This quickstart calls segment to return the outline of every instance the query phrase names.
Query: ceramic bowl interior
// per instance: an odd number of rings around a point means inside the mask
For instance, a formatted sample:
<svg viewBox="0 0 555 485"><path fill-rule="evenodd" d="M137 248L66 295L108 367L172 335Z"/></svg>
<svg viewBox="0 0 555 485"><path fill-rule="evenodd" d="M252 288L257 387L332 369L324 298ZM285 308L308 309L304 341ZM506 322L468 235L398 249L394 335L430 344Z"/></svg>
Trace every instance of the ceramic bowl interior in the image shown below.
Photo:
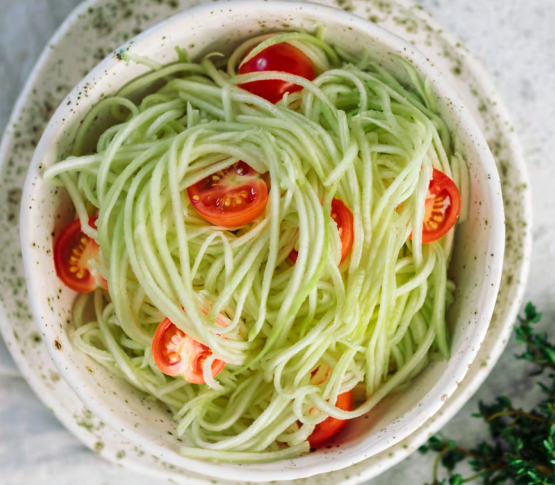
<svg viewBox="0 0 555 485"><path fill-rule="evenodd" d="M175 424L167 409L106 370L73 347L67 335L75 293L64 286L56 276L52 258L53 238L75 215L67 194L44 183L41 176L42 170L68 154L80 121L99 99L114 92L147 69L143 66L121 62L115 54L102 61L71 93L54 114L37 148L25 185L21 217L21 241L30 298L35 319L59 371L91 411L143 451L173 465L217 478L244 481L265 481L297 479L346 467L378 453L405 438L436 413L462 380L477 353L490 321L500 281L504 247L504 218L500 184L495 165L484 138L466 108L427 59L412 46L372 23L340 10L322 6L284 2L240 2L209 4L180 13L138 36L120 48L167 63L176 60L175 46L185 46L196 60L210 51L229 52L244 39L266 32L302 29L313 32L319 25L324 27L326 40L359 56L366 49L376 61L401 78L406 76L394 54L408 60L430 81L441 113L451 131L459 137L466 151L471 181L471 207L469 219L458 227L450 274L457 286L455 303L447 314L452 336L452 356L449 361L432 363L406 388L388 397L366 416L352 421L334 446L293 459L272 463L240 466L222 463L199 462L179 456L180 441L175 434Z"/></svg>

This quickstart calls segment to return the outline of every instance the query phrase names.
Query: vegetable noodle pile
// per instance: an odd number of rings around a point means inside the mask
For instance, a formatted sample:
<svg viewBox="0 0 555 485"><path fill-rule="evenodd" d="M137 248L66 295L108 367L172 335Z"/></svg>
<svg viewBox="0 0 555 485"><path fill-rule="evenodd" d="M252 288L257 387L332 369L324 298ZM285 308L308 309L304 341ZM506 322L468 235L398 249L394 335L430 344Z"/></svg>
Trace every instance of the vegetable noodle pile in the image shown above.
<svg viewBox="0 0 555 485"><path fill-rule="evenodd" d="M452 303L455 286L446 278L455 230L432 242L423 241L430 183L436 170L453 180L461 194L463 221L468 197L468 175L463 155L437 112L431 88L404 59L397 59L411 81L402 83L368 56L355 57L324 42L322 32L313 35L295 32L267 35L248 40L227 57L215 53L193 63L182 49L177 62L167 65L127 53L123 60L147 65L152 69L94 107L79 128L72 156L47 168L44 179L68 189L84 235L99 244L99 257L90 262L92 272L106 280L105 288L78 296L74 304L72 340L75 346L116 375L166 404L174 414L178 435L189 439L181 451L186 457L242 463L263 462L298 456L311 448L310 437L326 419L349 420L366 414L386 395L403 387L433 359L449 359L449 338L445 320L446 307ZM243 166L267 186L267 202L255 220L232 228L211 223L197 211L190 190L212 177L217 181L231 169L242 175ZM201 348L196 379L161 372L153 354L155 333L163 321L175 326L174 334ZM278 43L294 47L311 61L316 75L313 80L282 71L241 72L241 66ZM246 90L249 82L268 81L291 83L299 87L274 103ZM118 121L102 133L93 152L83 150L94 119L107 112ZM351 216L352 247L346 256L342 230L335 219L337 200ZM346 409L336 405L339 396L352 392L355 404ZM180 347L176 354L166 354L171 363L192 356ZM95 319L84 318L91 298L95 308Z"/></svg>

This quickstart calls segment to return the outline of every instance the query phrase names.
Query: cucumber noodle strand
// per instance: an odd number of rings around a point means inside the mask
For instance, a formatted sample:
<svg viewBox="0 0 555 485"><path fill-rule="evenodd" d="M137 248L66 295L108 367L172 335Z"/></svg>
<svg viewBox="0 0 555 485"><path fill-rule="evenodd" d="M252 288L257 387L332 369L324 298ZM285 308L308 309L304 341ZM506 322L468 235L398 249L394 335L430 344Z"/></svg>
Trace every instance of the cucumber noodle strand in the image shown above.
<svg viewBox="0 0 555 485"><path fill-rule="evenodd" d="M67 188L85 232L99 242L102 256L96 268L108 281L109 291L97 289L92 297L80 295L74 304L72 338L76 347L116 375L166 404L175 415L179 435L185 435L191 444L181 449L184 456L217 461L252 463L290 458L308 451L307 437L324 418L350 419L367 413L387 394L401 388L433 358L449 358L449 340L444 315L456 289L446 278L454 236L426 245L422 244L425 197L434 166L451 175L462 191L464 218L468 210L468 170L457 139L452 147L448 128L436 112L430 85L404 60L410 83L403 83L365 56L361 61L325 43L321 32L316 36L301 32L260 36L238 47L223 66L221 56L212 55L195 64L182 49L177 63L164 66L139 56L128 55L125 59L147 65L151 70L93 108L78 131L72 155L45 170L45 181ZM192 209L185 188L241 160L270 177L271 187L265 212L252 223L234 230L208 224ZM153 333L164 317L214 352L204 365L205 386L162 374L155 365L150 347ZM278 42L289 42L308 56L319 74L313 82L284 72L236 73L241 61ZM271 79L292 82L303 87L303 92L290 94L274 105L239 88L242 83ZM354 245L348 258L340 265L341 241L330 211L333 197L343 200L353 214ZM86 153L87 134L98 116L109 113L115 121L100 137L93 153ZM335 408L338 395L356 387L367 396L352 412ZM319 365L332 369L328 381L314 386L310 376ZM223 371L214 379L210 369L214 358L227 362ZM98 212L97 230L88 225L88 216ZM294 247L299 251L295 265L286 258ZM95 316L87 320L89 299Z"/></svg>

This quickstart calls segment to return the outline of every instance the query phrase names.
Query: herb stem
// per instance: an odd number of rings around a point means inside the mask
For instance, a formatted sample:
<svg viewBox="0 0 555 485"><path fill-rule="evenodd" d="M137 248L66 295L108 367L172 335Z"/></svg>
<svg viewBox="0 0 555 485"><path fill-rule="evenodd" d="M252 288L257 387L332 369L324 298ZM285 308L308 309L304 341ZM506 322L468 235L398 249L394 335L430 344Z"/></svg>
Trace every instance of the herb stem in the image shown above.
<svg viewBox="0 0 555 485"><path fill-rule="evenodd" d="M449 451L449 447L445 446L441 452L439 452L434 462L433 471L433 485L439 485L440 483L438 479L438 472L440 463L443 456Z"/></svg>
<svg viewBox="0 0 555 485"><path fill-rule="evenodd" d="M506 465L496 465L498 466L493 466L483 470L473 475L462 480L460 483L467 483L472 481L488 473L506 468Z"/></svg>
<svg viewBox="0 0 555 485"><path fill-rule="evenodd" d="M506 416L510 416L525 417L532 420L543 423L546 422L544 418L530 414L520 410L507 410L490 415L487 419L488 423L500 417Z"/></svg>

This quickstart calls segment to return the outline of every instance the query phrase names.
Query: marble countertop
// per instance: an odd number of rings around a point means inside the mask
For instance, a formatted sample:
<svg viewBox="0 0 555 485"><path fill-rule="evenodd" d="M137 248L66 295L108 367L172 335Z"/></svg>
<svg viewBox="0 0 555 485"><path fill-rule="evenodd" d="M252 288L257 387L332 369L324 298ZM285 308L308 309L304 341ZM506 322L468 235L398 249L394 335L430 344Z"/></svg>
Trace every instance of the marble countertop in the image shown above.
<svg viewBox="0 0 555 485"><path fill-rule="evenodd" d="M490 72L512 115L529 166L534 208L534 252L529 283L525 298L534 302L544 314L543 327L549 332L555 320L555 174L555 0L418 0L422 5L433 13L445 26L459 37ZM33 393L19 374L0 338L0 476L4 485L68 485L77 482L81 485L106 485L132 483L136 485L157 485L156 481L108 463L85 448L65 430ZM0 0L0 130L4 129L16 98L35 61L51 35L80 0ZM519 407L534 403L536 395L526 378L530 368L527 364L513 359L518 347L512 340L497 366L477 394L443 430L443 434L471 445L486 434L479 421L469 417L476 409L479 400L492 401L498 394L508 394ZM431 458L416 454L369 483L373 485L422 484L431 480Z"/></svg>

